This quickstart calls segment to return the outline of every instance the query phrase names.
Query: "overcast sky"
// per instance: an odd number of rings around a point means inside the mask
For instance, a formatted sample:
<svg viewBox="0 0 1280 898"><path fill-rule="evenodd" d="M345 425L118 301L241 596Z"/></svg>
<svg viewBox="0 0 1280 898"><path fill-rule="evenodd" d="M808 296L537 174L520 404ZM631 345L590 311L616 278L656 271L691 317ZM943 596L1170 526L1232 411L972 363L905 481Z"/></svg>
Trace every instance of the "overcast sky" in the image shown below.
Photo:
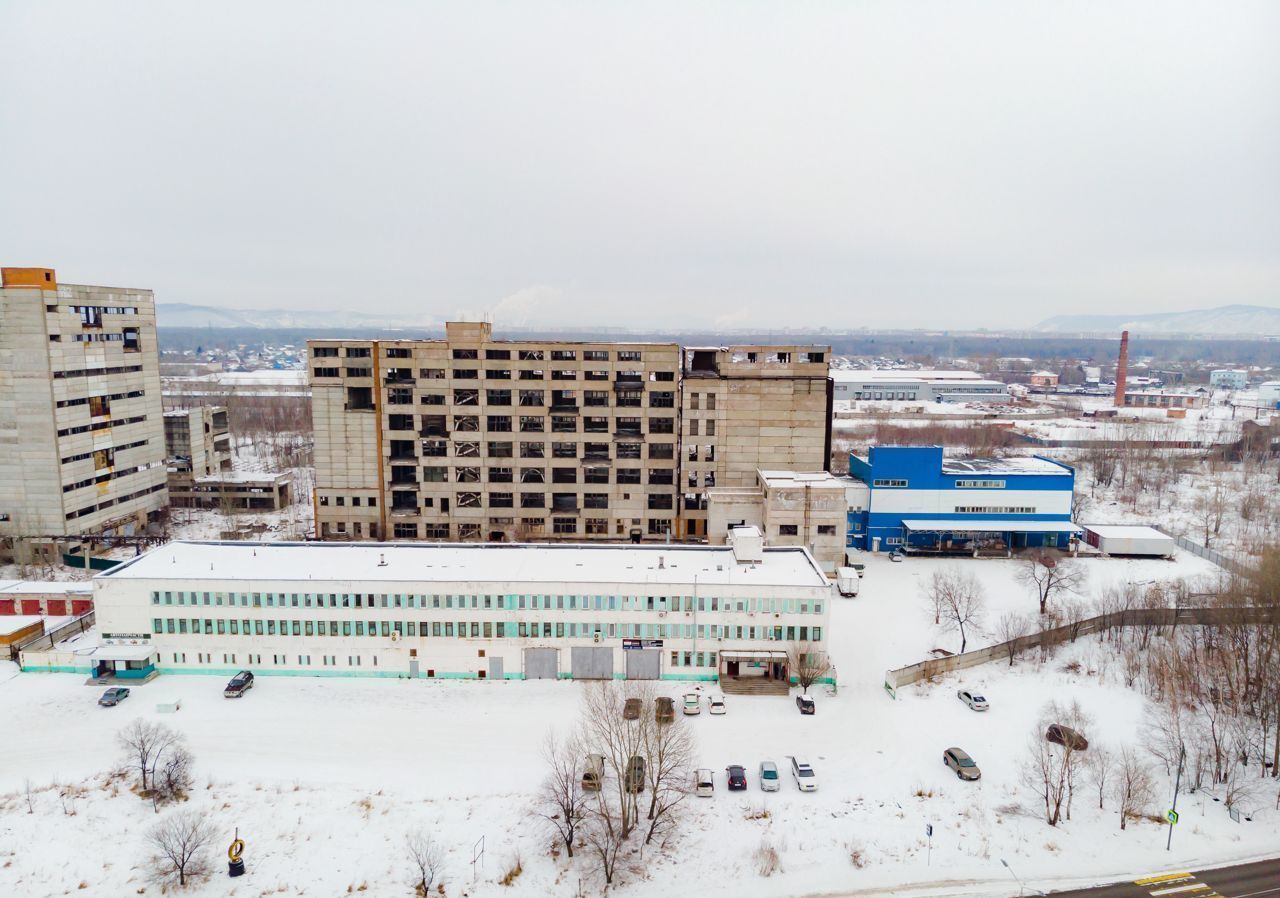
<svg viewBox="0 0 1280 898"><path fill-rule="evenodd" d="M0 262L57 268L64 281L152 287L159 301L260 308L348 308L446 317L492 313L497 322L683 326L1018 327L1067 311L1140 313L1237 303L1280 304L1280 2L989 2L865 0L830 3L480 3L357 2L78 3L48 0L0 5Z"/></svg>

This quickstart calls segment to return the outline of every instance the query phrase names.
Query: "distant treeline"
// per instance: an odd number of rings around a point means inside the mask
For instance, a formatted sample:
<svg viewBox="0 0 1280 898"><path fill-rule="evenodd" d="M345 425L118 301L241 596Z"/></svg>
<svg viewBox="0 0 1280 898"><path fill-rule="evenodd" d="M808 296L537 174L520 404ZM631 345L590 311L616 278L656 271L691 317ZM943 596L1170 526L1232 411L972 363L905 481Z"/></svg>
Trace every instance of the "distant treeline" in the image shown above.
<svg viewBox="0 0 1280 898"><path fill-rule="evenodd" d="M501 339L674 342L686 347L722 344L830 344L835 354L922 361L943 357L962 357L977 360L1004 357L1025 357L1037 360L1086 359L1100 365L1114 362L1120 338L1025 334L1009 336L910 332L858 333L765 331L716 336L705 333L598 330L560 330L495 327L495 336ZM427 339L443 337L443 329L395 329L203 328L159 327L160 346L164 350L226 349L261 346L302 345L309 339ZM1152 357L1162 363L1211 363L1268 366L1280 365L1280 341L1223 339L1148 337L1132 335L1130 358Z"/></svg>

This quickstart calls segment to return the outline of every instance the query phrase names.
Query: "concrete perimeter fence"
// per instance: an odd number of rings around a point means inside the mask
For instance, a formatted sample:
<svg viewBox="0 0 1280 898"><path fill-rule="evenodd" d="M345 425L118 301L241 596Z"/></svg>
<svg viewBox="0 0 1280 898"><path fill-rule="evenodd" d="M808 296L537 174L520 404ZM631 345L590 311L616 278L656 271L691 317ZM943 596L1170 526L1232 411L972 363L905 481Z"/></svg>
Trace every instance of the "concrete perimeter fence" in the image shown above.
<svg viewBox="0 0 1280 898"><path fill-rule="evenodd" d="M968 652L929 660L886 672L884 690L894 699L898 688L955 671L967 669L997 660L1008 661L1011 653L1015 656L1031 649L1059 645L1085 635L1118 627L1149 626L1173 628L1180 625L1208 625L1228 623L1261 623L1275 613L1272 608L1234 607L1230 608L1176 608L1130 609L1092 617Z"/></svg>
<svg viewBox="0 0 1280 898"><path fill-rule="evenodd" d="M96 618L95 611L91 610L82 615L40 635L33 636L12 647L14 659L18 657L19 652L25 651L46 649L51 650L60 641L78 633L82 633L94 626Z"/></svg>

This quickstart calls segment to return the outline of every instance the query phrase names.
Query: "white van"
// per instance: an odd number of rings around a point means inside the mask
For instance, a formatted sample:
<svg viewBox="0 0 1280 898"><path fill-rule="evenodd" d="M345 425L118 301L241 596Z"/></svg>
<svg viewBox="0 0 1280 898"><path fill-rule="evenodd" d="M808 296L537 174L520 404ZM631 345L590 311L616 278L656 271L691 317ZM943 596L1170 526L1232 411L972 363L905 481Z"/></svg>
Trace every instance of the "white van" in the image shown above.
<svg viewBox="0 0 1280 898"><path fill-rule="evenodd" d="M858 595L860 586L860 577L856 569L849 567L839 567L837 573L837 588L840 595L847 597L853 597Z"/></svg>
<svg viewBox="0 0 1280 898"><path fill-rule="evenodd" d="M700 768L695 771L695 795L698 797L713 797L714 793L714 783L712 771L706 768Z"/></svg>

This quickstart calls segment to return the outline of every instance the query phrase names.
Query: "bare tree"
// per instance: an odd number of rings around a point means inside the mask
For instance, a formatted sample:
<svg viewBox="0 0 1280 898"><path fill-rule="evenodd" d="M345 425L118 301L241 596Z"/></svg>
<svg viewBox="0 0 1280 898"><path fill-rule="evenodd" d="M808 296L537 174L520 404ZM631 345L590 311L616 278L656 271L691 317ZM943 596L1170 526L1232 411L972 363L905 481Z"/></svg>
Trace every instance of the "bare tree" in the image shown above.
<svg viewBox="0 0 1280 898"><path fill-rule="evenodd" d="M429 833L420 828L407 833L405 839L405 847L412 870L412 881L416 894L424 898L429 894L431 889L438 879L442 880L445 865L443 850Z"/></svg>
<svg viewBox="0 0 1280 898"><path fill-rule="evenodd" d="M142 791L146 793L150 791L152 775L157 761L170 747L181 741L181 735L165 725L137 718L121 730L117 735L117 741L126 753L126 769L138 771Z"/></svg>
<svg viewBox="0 0 1280 898"><path fill-rule="evenodd" d="M1115 760L1111 753L1106 748L1095 743L1090 747L1085 763L1090 775L1092 782L1098 793L1098 806L1101 811L1104 807L1104 799L1108 789L1115 766Z"/></svg>
<svg viewBox="0 0 1280 898"><path fill-rule="evenodd" d="M174 812L154 826L148 833L146 838L154 853L152 861L158 879L165 883L176 879L179 886L185 886L189 878L204 875L208 872L207 850L213 836L213 828L204 814L189 809Z"/></svg>
<svg viewBox="0 0 1280 898"><path fill-rule="evenodd" d="M791 675L795 676L802 692L806 692L818 681L829 674L831 667L829 658L826 653L813 643L805 642L791 643L788 649L788 667Z"/></svg>
<svg viewBox="0 0 1280 898"><path fill-rule="evenodd" d="M1017 641L1027 635L1031 629L1031 625L1026 617L1015 612L1006 612L996 623L995 637L1002 643L1009 662L1009 666L1013 666L1018 647Z"/></svg>
<svg viewBox="0 0 1280 898"><path fill-rule="evenodd" d="M967 630L977 630L981 625L985 612L985 602L981 586L974 575L956 568L935 570L925 591L928 606L934 613L935 623L939 623L947 631L958 631L961 639L960 653L964 652L967 645Z"/></svg>
<svg viewBox="0 0 1280 898"><path fill-rule="evenodd" d="M1056 596L1069 593L1078 593L1085 583L1086 575L1078 560L1070 557L1055 557L1047 553L1026 556L1019 571L1019 579L1036 591L1040 614L1045 615L1048 611L1049 601Z"/></svg>
<svg viewBox="0 0 1280 898"><path fill-rule="evenodd" d="M604 756L606 765L612 776L612 790L619 811L618 828L623 839L629 836L639 818L638 792L628 787L628 771L634 758L643 758L648 728L654 725L652 716L653 690L647 683L626 680L623 684L610 680L591 684L584 694L582 725L584 742L591 745ZM643 711L635 720L626 720L622 712L628 698L639 699Z"/></svg>
<svg viewBox="0 0 1280 898"><path fill-rule="evenodd" d="M537 797L537 812L550 826L564 844L568 857L572 858L577 831L591 801L582 788L581 780L584 751L582 739L577 734L562 741L549 732L543 747L543 757L549 769ZM603 782L598 786L603 790Z"/></svg>
<svg viewBox="0 0 1280 898"><path fill-rule="evenodd" d="M153 804L182 799L192 787L194 759L187 747L180 740L176 740L157 755L152 775L152 790Z"/></svg>
<svg viewBox="0 0 1280 898"><path fill-rule="evenodd" d="M1126 745L1120 751L1115 768L1115 781L1113 793L1119 807L1120 819L1120 829L1125 830L1128 820L1141 816L1141 810L1154 800L1154 784L1148 767L1142 762L1133 748Z"/></svg>
<svg viewBox="0 0 1280 898"><path fill-rule="evenodd" d="M1064 739L1064 746L1049 742L1046 736L1049 725L1057 723L1081 733L1088 719L1077 702L1065 708L1053 701L1048 705L1028 740L1028 756L1023 766L1022 777L1024 784L1033 790L1043 802L1046 821L1050 826L1055 826L1065 817L1070 819L1070 805L1075 783L1079 777L1083 752L1072 739Z"/></svg>
<svg viewBox="0 0 1280 898"><path fill-rule="evenodd" d="M685 718L681 715L666 723L656 723L646 728L645 752L648 760L647 775L650 798L648 817L650 824L645 837L646 844L652 841L656 833L673 825L678 806L690 795L696 752L696 742L692 728L685 723Z"/></svg>
<svg viewBox="0 0 1280 898"><path fill-rule="evenodd" d="M627 841L629 830L626 824L627 810L625 803L611 790L602 789L592 795L582 830L585 842L598 862L600 872L604 880L606 888L613 883L617 865Z"/></svg>

